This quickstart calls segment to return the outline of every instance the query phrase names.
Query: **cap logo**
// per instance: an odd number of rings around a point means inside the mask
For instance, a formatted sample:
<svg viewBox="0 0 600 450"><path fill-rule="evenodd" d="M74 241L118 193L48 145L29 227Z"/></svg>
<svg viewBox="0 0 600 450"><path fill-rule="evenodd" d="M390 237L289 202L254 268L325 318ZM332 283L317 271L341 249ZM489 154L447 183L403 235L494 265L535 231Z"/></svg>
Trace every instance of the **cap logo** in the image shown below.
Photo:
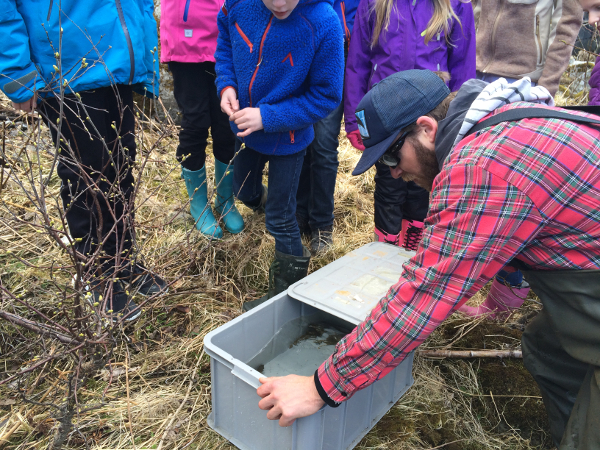
<svg viewBox="0 0 600 450"><path fill-rule="evenodd" d="M370 136L366 122L365 115L365 110L355 111L355 115L357 119L357 122L360 134L362 139L368 139L371 137Z"/></svg>

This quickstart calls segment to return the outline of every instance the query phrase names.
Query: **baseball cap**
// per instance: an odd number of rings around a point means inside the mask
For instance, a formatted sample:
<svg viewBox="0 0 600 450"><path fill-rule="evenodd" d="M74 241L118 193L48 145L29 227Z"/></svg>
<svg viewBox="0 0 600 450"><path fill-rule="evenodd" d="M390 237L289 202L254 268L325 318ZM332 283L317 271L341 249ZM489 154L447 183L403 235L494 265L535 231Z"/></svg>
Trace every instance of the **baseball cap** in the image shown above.
<svg viewBox="0 0 600 450"><path fill-rule="evenodd" d="M451 92L443 80L432 71L424 70L406 70L391 75L374 85L363 98L356 109L355 113L359 129L365 149L358 163L351 175L360 175L376 163L390 146L400 131L431 111L443 101Z"/></svg>

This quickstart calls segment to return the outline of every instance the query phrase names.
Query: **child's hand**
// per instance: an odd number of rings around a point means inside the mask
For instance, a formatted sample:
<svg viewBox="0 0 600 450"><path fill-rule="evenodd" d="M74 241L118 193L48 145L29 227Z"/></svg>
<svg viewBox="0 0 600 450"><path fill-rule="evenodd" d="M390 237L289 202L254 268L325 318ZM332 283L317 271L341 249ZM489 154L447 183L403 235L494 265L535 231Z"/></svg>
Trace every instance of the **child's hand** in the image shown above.
<svg viewBox="0 0 600 450"><path fill-rule="evenodd" d="M238 128L245 130L237 134L238 137L243 137L247 136L253 132L263 129L262 117L260 112L260 108L251 108L249 107L235 113L230 116L230 121L234 121Z"/></svg>
<svg viewBox="0 0 600 450"><path fill-rule="evenodd" d="M357 149L364 152L365 148L359 130L355 130L348 133L347 132L347 136L353 146Z"/></svg>
<svg viewBox="0 0 600 450"><path fill-rule="evenodd" d="M228 88L223 91L221 98L220 106L222 111L230 117L233 114L239 110L239 102L237 98L237 94L235 88Z"/></svg>
<svg viewBox="0 0 600 450"><path fill-rule="evenodd" d="M37 92L35 92L33 96L28 100L24 102L18 103L12 102L12 105L14 109L18 111L21 110L27 113L33 112L37 105Z"/></svg>

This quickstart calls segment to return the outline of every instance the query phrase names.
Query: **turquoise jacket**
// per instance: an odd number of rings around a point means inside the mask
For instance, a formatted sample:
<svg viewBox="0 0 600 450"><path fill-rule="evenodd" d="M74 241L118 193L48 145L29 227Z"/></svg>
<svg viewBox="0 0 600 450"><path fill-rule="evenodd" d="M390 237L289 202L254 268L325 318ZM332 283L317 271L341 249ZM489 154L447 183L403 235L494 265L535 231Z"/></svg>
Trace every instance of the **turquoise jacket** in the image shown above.
<svg viewBox="0 0 600 450"><path fill-rule="evenodd" d="M157 26L153 14L153 0L0 0L0 31L6 42L0 48L0 89L14 102L23 102L32 97L34 89L44 98L59 92L62 84L66 94L118 84L132 85L136 91L150 96L158 95L159 69L157 42Z"/></svg>

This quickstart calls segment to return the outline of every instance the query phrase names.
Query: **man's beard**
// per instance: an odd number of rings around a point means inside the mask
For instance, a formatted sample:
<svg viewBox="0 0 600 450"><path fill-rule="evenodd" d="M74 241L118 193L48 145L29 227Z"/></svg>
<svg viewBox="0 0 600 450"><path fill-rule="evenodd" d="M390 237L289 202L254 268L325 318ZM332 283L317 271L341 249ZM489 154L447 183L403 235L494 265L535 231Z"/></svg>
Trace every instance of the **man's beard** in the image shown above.
<svg viewBox="0 0 600 450"><path fill-rule="evenodd" d="M401 176L404 181L413 181L418 185L430 192L431 192L434 179L440 172L435 152L428 149L417 139L410 139L410 143L414 148L417 160L420 166L420 174L407 174Z"/></svg>

